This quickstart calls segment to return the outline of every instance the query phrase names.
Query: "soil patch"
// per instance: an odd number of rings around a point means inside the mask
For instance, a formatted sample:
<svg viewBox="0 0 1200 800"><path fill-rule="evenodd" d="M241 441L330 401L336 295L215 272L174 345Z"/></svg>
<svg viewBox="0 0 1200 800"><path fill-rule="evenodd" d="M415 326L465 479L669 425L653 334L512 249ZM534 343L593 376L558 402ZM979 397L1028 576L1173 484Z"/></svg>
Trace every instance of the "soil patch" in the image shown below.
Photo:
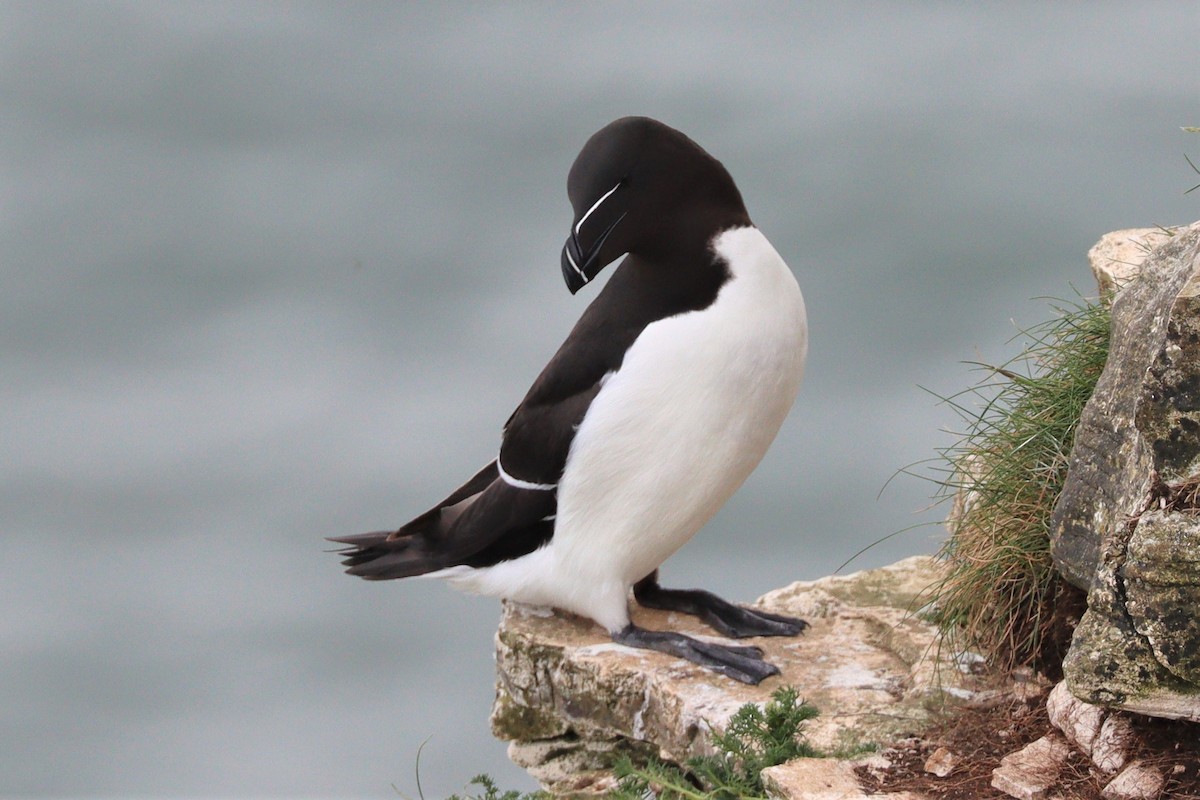
<svg viewBox="0 0 1200 800"><path fill-rule="evenodd" d="M1027 701L1009 700L994 706L961 708L941 716L922 738L904 741L884 754L892 766L884 771L862 766L856 771L862 787L872 793L911 791L935 800L983 800L1009 797L991 786L992 774L1002 758L1047 734L1058 733L1048 719L1044 695ZM1130 761L1139 759L1166 774L1167 782L1161 797L1183 800L1200 800L1200 725L1139 717L1133 719L1136 737ZM1049 796L1066 800L1100 800L1103 787L1114 777L1102 775L1085 755L1073 750L1057 786ZM954 768L943 778L925 771L926 761L938 748L947 748L955 758Z"/></svg>

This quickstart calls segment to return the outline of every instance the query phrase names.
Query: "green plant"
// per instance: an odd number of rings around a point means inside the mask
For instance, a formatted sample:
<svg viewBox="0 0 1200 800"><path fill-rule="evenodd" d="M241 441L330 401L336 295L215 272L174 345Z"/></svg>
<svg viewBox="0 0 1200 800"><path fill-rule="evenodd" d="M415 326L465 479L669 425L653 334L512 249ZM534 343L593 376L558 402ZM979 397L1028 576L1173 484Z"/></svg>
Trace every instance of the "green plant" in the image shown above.
<svg viewBox="0 0 1200 800"><path fill-rule="evenodd" d="M982 381L962 393L944 399L966 424L956 443L939 451L941 467L935 471L939 499L953 502L949 537L939 553L947 564L947 576L930 590L933 609L948 644L957 649L981 649L1001 668L1030 664L1054 673L1061 662L1064 612L1079 601L1074 590L1057 575L1050 556L1050 516L1063 484L1077 423L1101 373L1108 353L1110 313L1102 303L1055 304L1056 317L1017 335L1028 339L1020 355L1000 366L975 364L986 373Z"/></svg>
<svg viewBox="0 0 1200 800"><path fill-rule="evenodd" d="M452 795L446 800L552 800L552 795L543 791L522 794L515 790L509 790L501 793L491 776L481 774L476 776L470 781L469 785L479 786L483 790L483 794Z"/></svg>
<svg viewBox="0 0 1200 800"><path fill-rule="evenodd" d="M445 800L552 800L552 795L547 792L534 792L526 794L522 794L515 789L510 789L502 794L490 776L484 775L475 775L466 786L478 786L485 792L481 794L470 794L464 795L452 794Z"/></svg>
<svg viewBox="0 0 1200 800"><path fill-rule="evenodd" d="M805 722L817 716L817 709L801 700L793 687L782 687L774 692L764 708L752 703L744 705L731 717L724 733L713 735L713 744L718 753L711 756L690 758L683 767L655 759L643 766L634 765L628 758L621 759L614 768L619 781L618 788L607 796L613 800L643 800L656 797L660 800L716 800L765 798L761 775L763 770L797 757L819 755L802 737Z"/></svg>

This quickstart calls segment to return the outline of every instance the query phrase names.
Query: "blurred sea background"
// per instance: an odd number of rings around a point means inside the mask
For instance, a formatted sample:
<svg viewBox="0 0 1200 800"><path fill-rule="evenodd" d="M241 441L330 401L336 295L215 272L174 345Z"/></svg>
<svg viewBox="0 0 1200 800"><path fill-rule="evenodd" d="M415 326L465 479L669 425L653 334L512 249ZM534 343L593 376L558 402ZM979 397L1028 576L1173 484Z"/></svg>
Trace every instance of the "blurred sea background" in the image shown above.
<svg viewBox="0 0 1200 800"><path fill-rule="evenodd" d="M1002 361L1015 352L1014 333L1048 316L1047 298L1094 293L1084 254L1109 229L1193 222L1200 211L1185 153L1200 160L1200 136L1179 129L1200 123L1200 5L1189 3L582 3L4 2L0 15L0 795L60 797L414 797L417 748L425 797L445 796L482 771L509 787L533 787L488 732L497 603L421 581L369 584L343 577L322 536L393 527L427 508L494 455L502 423L597 289L568 295L557 261L571 219L565 173L588 135L617 116L645 113L684 130L730 168L756 221L795 271L808 301L812 340L808 374L795 410L768 457L733 502L662 570L667 585L699 585L744 602L790 581L827 575L864 546L907 528L852 561L847 572L938 548L943 509L924 510L933 487L895 471L934 454L957 418L929 392L954 393L981 377L962 361Z"/></svg>

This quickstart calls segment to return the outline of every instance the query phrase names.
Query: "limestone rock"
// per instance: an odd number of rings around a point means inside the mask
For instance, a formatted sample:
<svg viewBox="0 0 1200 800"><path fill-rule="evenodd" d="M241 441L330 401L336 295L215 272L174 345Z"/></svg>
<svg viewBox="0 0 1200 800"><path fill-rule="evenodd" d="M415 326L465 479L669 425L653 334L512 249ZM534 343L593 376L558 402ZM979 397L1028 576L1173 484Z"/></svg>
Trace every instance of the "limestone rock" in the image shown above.
<svg viewBox="0 0 1200 800"><path fill-rule="evenodd" d="M1125 765L1129 756L1129 747L1133 740L1133 729L1128 715L1121 712L1111 712L1106 709L1080 701L1071 694L1066 682L1062 681L1054 687L1047 699L1047 710L1050 721L1079 751L1090 757L1098 769L1105 774L1113 774Z"/></svg>
<svg viewBox="0 0 1200 800"><path fill-rule="evenodd" d="M1063 668L1072 694L1089 703L1119 707L1154 715L1200 719L1200 684L1196 683L1200 627L1190 619L1180 626L1180 610L1200 596L1200 538L1176 510L1164 509L1161 514L1144 514L1167 487L1200 478L1200 223L1162 235L1162 242L1141 264L1139 276L1122 289L1113 303L1112 339L1107 363L1077 428L1067 479L1051 519L1053 556L1057 568L1070 582L1089 591L1088 610L1078 626Z"/></svg>
<svg viewBox="0 0 1200 800"><path fill-rule="evenodd" d="M968 693L967 680L948 660L937 662L936 627L917 616L918 595L941 576L936 560L918 555L886 568L795 584L764 596L758 603L773 611L807 617L812 627L799 637L754 639L783 674L750 687L664 654L615 645L604 631L590 621L545 609L506 603L497 639L498 690L491 719L494 734L511 742L510 755L553 792L581 786L599 778L613 752L656 753L678 763L692 756L711 753L710 728L720 730L734 711L747 702L764 703L780 685L791 685L822 713L805 728L808 740L819 749L834 750L865 742L885 742L921 727L928 716L927 702L941 691ZM634 608L634 619L640 625L718 639L691 616Z"/></svg>
<svg viewBox="0 0 1200 800"><path fill-rule="evenodd" d="M1022 749L1003 758L1000 765L993 772L992 787L1020 800L1042 800L1050 789L1054 787L1071 751L1070 745L1060 737L1051 735L1040 738Z"/></svg>
<svg viewBox="0 0 1200 800"><path fill-rule="evenodd" d="M1161 228L1122 229L1105 234L1088 252L1090 266L1102 296L1114 295L1136 277L1149 252L1169 238L1169 232Z"/></svg>
<svg viewBox="0 0 1200 800"><path fill-rule="evenodd" d="M1051 692L1047 699L1047 709L1050 722L1062 732L1064 736L1082 752L1090 757L1092 753L1094 744L1101 730L1105 712L1102 708L1080 701L1071 694L1065 682L1059 682Z"/></svg>
<svg viewBox="0 0 1200 800"><path fill-rule="evenodd" d="M958 764L958 758L952 751L945 747L939 747L932 753L926 761L923 767L925 771L938 777L947 777L954 769Z"/></svg>
<svg viewBox="0 0 1200 800"><path fill-rule="evenodd" d="M1133 531L1128 544L1123 572L1127 609L1137 632L1145 638L1153 650L1156 660L1177 677L1200 687L1200 621L1195 612L1200 606L1200 517L1192 513L1175 513L1155 511L1142 515Z"/></svg>
<svg viewBox="0 0 1200 800"><path fill-rule="evenodd" d="M617 780L610 767L618 756L634 754L626 743L616 739L606 742L595 740L584 742L561 738L529 742L511 742L508 748L508 756L516 765L525 769L543 785L553 787L556 796L580 797L600 796L616 788Z"/></svg>
<svg viewBox="0 0 1200 800"><path fill-rule="evenodd" d="M922 796L909 792L878 794L867 794L860 786L854 770L865 762L817 758L800 758L782 765L764 770L763 778L768 797L780 800L922 800Z"/></svg>
<svg viewBox="0 0 1200 800"><path fill-rule="evenodd" d="M1114 300L1112 335L1108 360L1093 396L1085 408L1076 431L1069 472L1051 520L1052 552L1057 569L1073 584L1088 591L1095 582L1104 537L1119 535L1129 517L1143 510L1153 471L1179 472L1170 468L1186 460L1193 434L1189 424L1161 425L1189 407L1189 394L1171 364L1186 354L1192 362L1196 345L1178 324L1192 312L1199 283L1190 280L1197 269L1200 224L1179 230L1141 264L1140 278L1127 286ZM1145 380L1156 363L1164 380ZM1141 422L1151 423L1154 430L1144 431ZM1170 463L1158 464L1160 453Z"/></svg>
<svg viewBox="0 0 1200 800"><path fill-rule="evenodd" d="M1116 713L1106 718L1093 745L1091 755L1094 764L1105 774L1112 774L1124 767L1129 757L1129 748L1134 736L1131 723L1127 715Z"/></svg>
<svg viewBox="0 0 1200 800"><path fill-rule="evenodd" d="M1124 770L1102 790L1101 795L1106 800L1153 800L1159 797L1165 783L1165 777L1160 771L1136 761Z"/></svg>

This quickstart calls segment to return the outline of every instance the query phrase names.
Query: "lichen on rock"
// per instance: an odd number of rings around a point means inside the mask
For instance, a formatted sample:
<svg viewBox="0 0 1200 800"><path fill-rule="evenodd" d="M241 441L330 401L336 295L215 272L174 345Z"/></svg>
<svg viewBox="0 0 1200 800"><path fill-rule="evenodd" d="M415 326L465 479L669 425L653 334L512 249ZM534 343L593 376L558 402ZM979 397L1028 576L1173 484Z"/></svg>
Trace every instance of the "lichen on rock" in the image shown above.
<svg viewBox="0 0 1200 800"><path fill-rule="evenodd" d="M1175 491L1200 479L1200 223L1157 235L1161 242L1135 271L1127 271L1125 286L1113 301L1111 350L1104 371L1078 425L1067 480L1054 511L1052 551L1058 570L1072 583L1089 590L1088 609L1075 632L1063 669L1072 692L1085 701L1161 716L1200 720L1200 626L1191 612L1200 596L1200 531L1194 511L1166 501Z"/></svg>
<svg viewBox="0 0 1200 800"><path fill-rule="evenodd" d="M1172 436L1178 441L1185 436L1187 423L1178 422L1180 381L1168 367L1179 359L1175 349L1188 342L1175 309L1184 312L1193 304L1190 293L1180 298L1196 266L1200 224L1179 230L1146 259L1136 280L1132 280L1117 296L1112 305L1112 331L1108 361L1077 426L1068 475L1051 520L1054 563L1067 580L1085 591L1091 588L1099 563L1102 537L1119 534L1129 518L1142 510L1157 466L1156 452L1169 450ZM1161 377L1147 382L1147 374L1156 363ZM1169 463L1185 461L1181 453L1170 456ZM1174 320L1175 340L1169 335Z"/></svg>
<svg viewBox="0 0 1200 800"><path fill-rule="evenodd" d="M1123 571L1127 608L1136 631L1148 641L1157 661L1178 678L1200 687L1200 619L1196 612L1200 605L1200 517L1193 513L1154 511L1141 516L1131 535Z"/></svg>

